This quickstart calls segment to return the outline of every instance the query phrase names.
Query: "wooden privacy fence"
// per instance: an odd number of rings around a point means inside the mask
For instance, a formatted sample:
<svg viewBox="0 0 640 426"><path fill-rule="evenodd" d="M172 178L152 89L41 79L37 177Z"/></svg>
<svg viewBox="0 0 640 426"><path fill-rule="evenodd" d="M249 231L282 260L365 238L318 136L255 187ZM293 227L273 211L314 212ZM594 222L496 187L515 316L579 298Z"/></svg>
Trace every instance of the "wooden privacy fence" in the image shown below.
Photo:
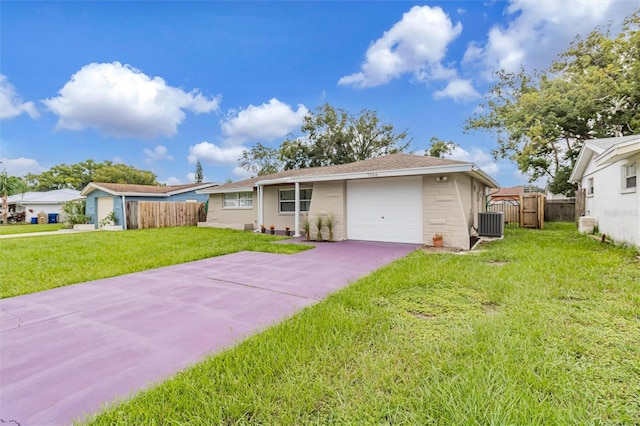
<svg viewBox="0 0 640 426"><path fill-rule="evenodd" d="M510 228L515 228L519 227L520 219L520 211L519 196L514 199L504 199L490 203L487 207L487 211L492 212L502 212L504 217L505 227Z"/></svg>
<svg viewBox="0 0 640 426"><path fill-rule="evenodd" d="M141 229L171 227L184 226L196 226L199 221L202 222L206 220L205 203L189 202L168 202L146 201L126 201L126 208L127 229Z"/></svg>
<svg viewBox="0 0 640 426"><path fill-rule="evenodd" d="M563 199L561 200L545 200L544 211L544 221L560 221L571 222L575 220L576 199Z"/></svg>

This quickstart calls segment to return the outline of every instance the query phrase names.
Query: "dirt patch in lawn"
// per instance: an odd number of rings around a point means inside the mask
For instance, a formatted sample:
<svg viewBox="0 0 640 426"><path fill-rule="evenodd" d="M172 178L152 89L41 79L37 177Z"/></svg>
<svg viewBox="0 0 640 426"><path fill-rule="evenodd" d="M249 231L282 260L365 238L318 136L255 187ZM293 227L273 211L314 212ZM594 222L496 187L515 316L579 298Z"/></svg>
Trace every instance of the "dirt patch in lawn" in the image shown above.
<svg viewBox="0 0 640 426"><path fill-rule="evenodd" d="M459 248L445 247L423 246L422 249L425 253L464 253L468 251Z"/></svg>

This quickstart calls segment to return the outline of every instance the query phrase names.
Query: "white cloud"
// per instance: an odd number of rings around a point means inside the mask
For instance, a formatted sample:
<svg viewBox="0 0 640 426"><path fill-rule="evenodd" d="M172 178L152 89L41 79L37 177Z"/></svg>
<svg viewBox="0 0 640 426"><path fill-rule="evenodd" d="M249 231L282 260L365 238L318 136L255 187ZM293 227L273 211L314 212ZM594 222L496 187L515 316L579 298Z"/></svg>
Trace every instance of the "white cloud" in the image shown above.
<svg viewBox="0 0 640 426"><path fill-rule="evenodd" d="M166 147L161 145L157 145L153 150L146 148L143 151L147 158L146 157L147 162L165 160L173 160L173 156L169 155Z"/></svg>
<svg viewBox="0 0 640 426"><path fill-rule="evenodd" d="M232 165L237 164L238 159L246 148L242 146L225 147L221 147L205 141L189 147L189 152L188 161L193 164L195 164L199 158L204 163L218 163Z"/></svg>
<svg viewBox="0 0 640 426"><path fill-rule="evenodd" d="M252 175L252 173L238 166L237 166L232 170L232 174L242 180L250 178Z"/></svg>
<svg viewBox="0 0 640 426"><path fill-rule="evenodd" d="M415 78L420 81L437 78L446 78L452 74L442 64L448 44L459 36L462 30L462 26L459 22L454 25L450 19L440 7L414 6L388 31L380 38L371 44L367 50L365 62L361 65L361 71L341 78L338 82L339 85L352 85L358 87L372 87L384 84L407 73L412 73Z"/></svg>
<svg viewBox="0 0 640 426"><path fill-rule="evenodd" d="M465 62L479 62L488 74L493 70L502 69L511 72L517 72L522 66L529 70L546 68L558 53L565 50L577 34L586 35L599 25L605 25L610 21L619 27L624 17L630 15L637 6L637 2L625 0L600 0L596 1L576 0L510 0L505 13L511 20L505 25L495 25L488 31L486 43L482 44L474 43L470 44L464 56Z"/></svg>
<svg viewBox="0 0 640 426"><path fill-rule="evenodd" d="M218 110L219 98L208 99L196 90L187 93L181 89L170 86L160 77L151 77L128 65L114 63L91 63L76 72L59 92L59 96L42 101L59 118L56 128L61 129L80 130L90 126L99 129L103 134L118 137L132 137L152 139L160 135L169 137L177 134L177 126L183 122L186 109L196 113L205 113Z"/></svg>
<svg viewBox="0 0 640 426"><path fill-rule="evenodd" d="M285 136L300 126L309 110L300 103L296 112L290 106L274 98L268 102L258 106L250 105L245 109L237 111L231 111L230 116L221 122L222 133L225 137L225 143L231 145L239 145L252 141L271 141L277 138Z"/></svg>
<svg viewBox="0 0 640 426"><path fill-rule="evenodd" d="M499 169L495 160L491 155L486 153L479 149L475 148L470 151L468 151L458 146L453 151L451 154L445 157L461 161L473 162L475 164L482 170L490 175L494 175L498 173Z"/></svg>
<svg viewBox="0 0 640 426"><path fill-rule="evenodd" d="M437 91L433 95L435 99L450 98L457 102L467 102L474 99L480 98L481 96L474 88L470 80L460 79L454 79L450 81L444 89Z"/></svg>
<svg viewBox="0 0 640 426"><path fill-rule="evenodd" d="M174 185L178 185L182 184L182 181L179 179L175 177L169 177L169 178L162 182L163 183L166 185L170 186Z"/></svg>
<svg viewBox="0 0 640 426"><path fill-rule="evenodd" d="M113 158L112 161L115 164L124 164L125 162L123 158L118 156L117 156Z"/></svg>
<svg viewBox="0 0 640 426"><path fill-rule="evenodd" d="M33 102L24 102L17 93L15 87L9 83L7 77L1 74L0 75L0 119L10 119L18 116L26 112L30 117L35 118L39 117L39 113Z"/></svg>
<svg viewBox="0 0 640 426"><path fill-rule="evenodd" d="M29 173L42 173L45 169L39 164L37 160L28 158L21 157L12 159L6 158L0 158L0 169L5 169L9 175L16 176L23 176Z"/></svg>

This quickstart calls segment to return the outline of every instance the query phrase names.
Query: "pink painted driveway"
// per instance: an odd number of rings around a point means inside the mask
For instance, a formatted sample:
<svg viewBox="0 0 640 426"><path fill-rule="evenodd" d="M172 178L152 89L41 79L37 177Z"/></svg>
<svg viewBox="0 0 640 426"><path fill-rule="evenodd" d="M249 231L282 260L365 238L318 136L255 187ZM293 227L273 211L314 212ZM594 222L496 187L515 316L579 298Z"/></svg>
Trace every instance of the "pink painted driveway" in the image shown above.
<svg viewBox="0 0 640 426"><path fill-rule="evenodd" d="M45 291L39 293L0 300L0 422L22 425L61 425L95 412L115 398L126 398L133 392L161 380L212 353L232 345L244 338L286 318L355 280L416 249L417 245L350 241L320 245L316 248L294 255L243 252Z"/></svg>

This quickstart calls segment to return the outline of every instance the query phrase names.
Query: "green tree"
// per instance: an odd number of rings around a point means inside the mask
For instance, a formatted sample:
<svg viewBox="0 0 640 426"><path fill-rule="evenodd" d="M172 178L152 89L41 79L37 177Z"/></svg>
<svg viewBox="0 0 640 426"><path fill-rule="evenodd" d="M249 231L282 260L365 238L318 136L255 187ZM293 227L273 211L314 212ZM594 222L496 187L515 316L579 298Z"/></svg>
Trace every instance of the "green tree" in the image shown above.
<svg viewBox="0 0 640 426"><path fill-rule="evenodd" d="M590 138L619 136L637 133L640 129L640 11L626 19L623 30L617 37L611 38L609 31L594 30L584 41L578 37L549 69L538 74L496 72L497 82L490 91L483 106L484 111L469 118L465 124L466 131L479 130L489 131L497 137L498 146L493 152L496 159L505 158L513 160L521 171L531 176L532 180L547 178L551 191L571 195L576 188L567 181L583 142Z"/></svg>
<svg viewBox="0 0 640 426"><path fill-rule="evenodd" d="M11 175L10 177L5 169L0 174L0 194L2 202L2 223L5 224L7 223L8 208L8 204L7 200L8 196L13 195L18 189L17 181Z"/></svg>
<svg viewBox="0 0 640 426"><path fill-rule="evenodd" d="M122 164L114 164L110 161L106 161L101 163L94 173L91 181L97 182L112 183L134 184L145 185L158 185L155 174L150 171L140 170L128 165Z"/></svg>
<svg viewBox="0 0 640 426"><path fill-rule="evenodd" d="M53 166L51 169L39 174L26 174L26 180L30 187L37 191L45 191L66 188L81 190L91 182L118 183L158 185L155 174L149 171L141 170L135 168L124 164L115 164L110 161L105 161L101 163L97 163L91 159L86 161L75 164L61 164Z"/></svg>
<svg viewBox="0 0 640 426"><path fill-rule="evenodd" d="M349 163L405 151L412 140L405 141L408 135L406 131L397 133L391 124L382 123L374 110L362 110L357 117L342 109L326 104L305 116L300 137L291 136L281 144L278 149L267 147L259 143L243 153L239 160L240 166L257 175L269 174L284 170Z"/></svg>
<svg viewBox="0 0 640 426"><path fill-rule="evenodd" d="M194 175L194 183L202 183L203 179L203 171L201 163L199 159L198 158L196 165Z"/></svg>
<svg viewBox="0 0 640 426"><path fill-rule="evenodd" d="M245 150L239 159L239 166L255 175L259 176L277 173L283 169L283 164L280 158L279 150L257 143L249 150Z"/></svg>
<svg viewBox="0 0 640 426"><path fill-rule="evenodd" d="M284 169L290 169L307 167L324 166L348 163L405 151L410 144L411 140L405 141L408 135L407 130L397 133L391 124L382 123L375 111L364 109L356 116L340 108L335 108L329 104L325 104L307 115L301 128L303 136L299 138L286 140L282 145L280 151L280 158L285 162Z"/></svg>
<svg viewBox="0 0 640 426"><path fill-rule="evenodd" d="M433 157L442 158L446 155L451 154L456 147L459 145L451 141L444 141L434 136L430 139L431 143L429 150L425 152L425 155Z"/></svg>

